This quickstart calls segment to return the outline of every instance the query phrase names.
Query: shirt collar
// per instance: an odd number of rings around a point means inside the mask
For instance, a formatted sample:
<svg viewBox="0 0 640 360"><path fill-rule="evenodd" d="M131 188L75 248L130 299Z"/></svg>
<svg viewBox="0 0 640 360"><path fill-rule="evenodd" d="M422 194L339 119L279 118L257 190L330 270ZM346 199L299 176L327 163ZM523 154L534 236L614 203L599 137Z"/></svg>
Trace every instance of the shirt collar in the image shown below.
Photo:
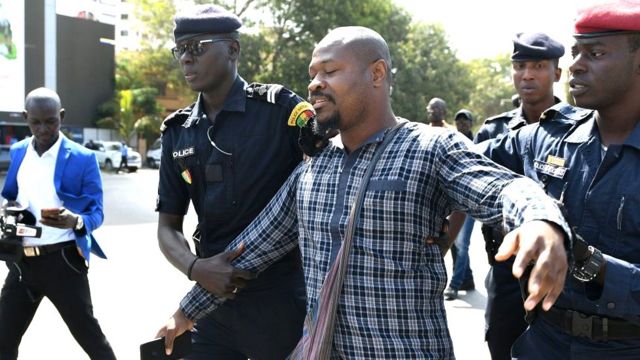
<svg viewBox="0 0 640 360"><path fill-rule="evenodd" d="M507 125L509 129L514 130L518 129L519 128L528 124L528 122L522 110L522 104L520 107L515 110L515 116L509 121L508 125ZM557 104L561 103L561 100L557 97L554 96L554 104L552 108L556 106ZM541 113L544 114L545 112Z"/></svg>
<svg viewBox="0 0 640 360"><path fill-rule="evenodd" d="M638 122L629 136L626 140L624 144L635 148L640 150L640 122Z"/></svg>
<svg viewBox="0 0 640 360"><path fill-rule="evenodd" d="M55 159L56 159L61 145L62 139L64 136L64 134L60 132L58 138L54 144L46 151L40 156L42 157L49 156ZM37 152L34 145L35 139L34 135L32 138L30 142L28 147L30 151L34 152L37 156Z"/></svg>
<svg viewBox="0 0 640 360"><path fill-rule="evenodd" d="M577 124L574 131L565 138L564 142L575 143L581 143L586 141L593 137L599 138L599 134L597 124L595 120L595 111L588 120ZM624 145L630 146L640 150L640 122L634 128L631 133L625 141Z"/></svg>
<svg viewBox="0 0 640 360"><path fill-rule="evenodd" d="M237 75L231 88L226 98L221 111L240 112L245 112L246 98L245 89L247 85L246 81ZM182 126L186 128L198 123L201 118L207 118L204 108L202 93L199 93L198 97L195 103L190 115Z"/></svg>

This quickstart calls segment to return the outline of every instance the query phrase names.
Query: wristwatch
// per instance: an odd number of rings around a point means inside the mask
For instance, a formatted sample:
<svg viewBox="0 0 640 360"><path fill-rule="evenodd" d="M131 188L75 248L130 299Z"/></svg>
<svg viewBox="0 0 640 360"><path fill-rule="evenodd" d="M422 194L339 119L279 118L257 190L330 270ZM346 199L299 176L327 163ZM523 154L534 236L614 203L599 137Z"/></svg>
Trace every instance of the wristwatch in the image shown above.
<svg viewBox="0 0 640 360"><path fill-rule="evenodd" d="M572 269L572 276L577 280L583 282L588 282L594 280L597 276L603 264L604 258L601 252L597 249L589 245L587 248L587 255L586 259L580 261L576 260Z"/></svg>
<svg viewBox="0 0 640 360"><path fill-rule="evenodd" d="M79 231L83 229L84 225L82 216L78 215L76 224L74 228L74 230Z"/></svg>

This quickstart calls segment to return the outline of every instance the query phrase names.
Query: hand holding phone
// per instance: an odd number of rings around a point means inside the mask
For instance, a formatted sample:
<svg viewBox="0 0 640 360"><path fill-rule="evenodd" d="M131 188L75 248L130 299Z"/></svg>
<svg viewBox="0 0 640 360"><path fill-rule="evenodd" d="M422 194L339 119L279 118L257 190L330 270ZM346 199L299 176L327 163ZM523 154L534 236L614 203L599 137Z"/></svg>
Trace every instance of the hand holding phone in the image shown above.
<svg viewBox="0 0 640 360"><path fill-rule="evenodd" d="M41 218L46 218L57 219L59 214L61 213L63 209L61 208L43 208L45 209L41 209Z"/></svg>
<svg viewBox="0 0 640 360"><path fill-rule="evenodd" d="M171 355L166 355L164 345L164 337L145 343L140 346L140 360L174 360L183 358L191 352L191 332L187 331L175 338L173 350Z"/></svg>

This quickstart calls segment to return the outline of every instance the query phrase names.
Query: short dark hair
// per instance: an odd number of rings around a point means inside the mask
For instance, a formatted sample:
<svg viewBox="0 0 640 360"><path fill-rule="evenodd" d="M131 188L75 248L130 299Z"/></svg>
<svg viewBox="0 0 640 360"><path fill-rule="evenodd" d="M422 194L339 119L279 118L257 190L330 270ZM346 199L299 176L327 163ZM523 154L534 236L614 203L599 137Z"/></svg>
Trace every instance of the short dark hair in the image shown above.
<svg viewBox="0 0 640 360"><path fill-rule="evenodd" d="M634 52L639 49L640 49L640 33L633 33L628 36L628 40L630 52Z"/></svg>
<svg viewBox="0 0 640 360"><path fill-rule="evenodd" d="M558 69L559 67L559 58L554 58L556 59L551 59L552 64L553 64L555 69Z"/></svg>

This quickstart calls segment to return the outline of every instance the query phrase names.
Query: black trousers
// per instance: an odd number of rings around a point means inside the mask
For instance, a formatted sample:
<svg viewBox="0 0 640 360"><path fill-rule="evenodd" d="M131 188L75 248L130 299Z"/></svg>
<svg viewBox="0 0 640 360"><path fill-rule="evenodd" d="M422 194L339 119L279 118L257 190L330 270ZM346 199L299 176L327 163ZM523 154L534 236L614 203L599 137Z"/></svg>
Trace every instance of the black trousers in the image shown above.
<svg viewBox="0 0 640 360"><path fill-rule="evenodd" d="M119 166L116 172L118 172L123 169L127 169L128 167L128 160L127 156L121 156L121 161Z"/></svg>
<svg viewBox="0 0 640 360"><path fill-rule="evenodd" d="M17 359L19 343L32 320L43 297L46 296L54 305L76 340L92 360L116 358L97 321L94 317L86 266L83 258L79 255L75 246L69 246L53 253L35 257L25 257L15 263L8 263L9 271L0 295L0 360ZM50 358L57 358L53 352Z"/></svg>
<svg viewBox="0 0 640 360"><path fill-rule="evenodd" d="M485 315L486 327L485 339L490 351L492 360L511 360L511 348L518 337L526 330L528 325L525 319L524 304L519 282L512 274L513 257L505 262L499 262L491 267L485 280L485 285L487 289L487 302Z"/></svg>
<svg viewBox="0 0 640 360"><path fill-rule="evenodd" d="M303 275L300 260L291 258L300 256L297 248L282 261L271 266L256 279L249 282L247 287L240 291L235 299L227 302L207 316L197 321L192 340L193 345L192 352L185 358L189 360L245 360L249 358L255 360L281 360L286 358L295 347L302 335L303 323L306 312L306 300Z"/></svg>

